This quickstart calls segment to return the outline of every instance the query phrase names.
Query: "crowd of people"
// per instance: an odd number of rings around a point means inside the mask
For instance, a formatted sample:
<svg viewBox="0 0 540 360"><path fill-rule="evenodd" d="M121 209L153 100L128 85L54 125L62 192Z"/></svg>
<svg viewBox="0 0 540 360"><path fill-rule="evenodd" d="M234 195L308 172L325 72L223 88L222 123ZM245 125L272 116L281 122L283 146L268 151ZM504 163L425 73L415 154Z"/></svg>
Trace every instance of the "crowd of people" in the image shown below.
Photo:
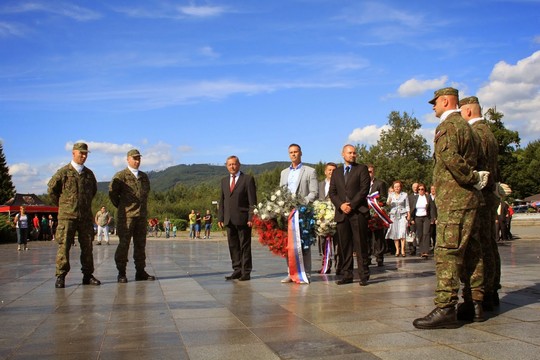
<svg viewBox="0 0 540 360"><path fill-rule="evenodd" d="M356 147L348 143L342 149L343 164L327 163L325 167L325 179L318 183L315 169L302 163L302 150L299 144L289 144L288 153L291 164L281 172L280 187L289 192L303 205L311 204L316 200L329 200L335 207L336 232L329 245L328 238L319 238L319 254L325 257L320 273L329 274L334 260L337 285L353 284L355 276L355 261L360 286L369 285L372 256L379 266L384 266L384 254L393 253L396 257L417 256L427 260L433 255L437 281L434 310L424 317L414 320L413 325L420 329L456 328L459 320L484 321L483 312L492 310L499 302L497 291L500 287L500 260L496 242L510 238L511 209L503 198L512 191L501 182L497 160L497 143L482 115L478 98L473 96L460 100L458 89L444 88L436 91L430 103L440 121L435 133L433 184L428 188L423 182L413 183L411 194L406 192L400 180L395 180L390 188L376 176L373 164L358 164ZM93 276L93 223L97 224L98 245L104 242L109 245L108 226L112 218L104 206L93 216L90 207L97 188L94 173L84 165L89 153L87 143L77 143L73 146L71 162L57 171L48 184L49 196L59 208L56 232L47 232L47 236L55 237L59 245L56 261L56 288L65 288L65 278L70 270L69 253L77 232L81 251L81 268L84 285L101 285L100 281ZM117 212L117 230L119 243L114 256L120 283L127 283L128 252L132 239L136 281L156 280L145 271L147 227L155 228L160 225L157 219L148 219L147 206L150 184L147 174L139 170L142 154L133 148L127 154L127 167L115 174L109 186L109 197ZM251 244L254 210L257 204L256 185L253 177L240 171L240 159L233 155L226 159L227 176L220 183L221 192L218 211L218 226L226 230L232 269L226 280L250 281L253 267ZM280 282L306 284L311 283L312 263L311 247L315 241L307 240L289 232L286 257L287 275ZM27 249L26 240L30 226L54 229L53 217L31 220L22 206L15 219L20 250ZM188 217L190 239L209 239L213 219L209 209L203 217L199 211L192 210ZM388 211L388 220L384 221L371 211L373 197ZM166 217L163 223L166 238L176 235L176 226ZM295 226L295 215L293 210L288 226ZM458 296L460 289L463 299L460 304Z"/></svg>

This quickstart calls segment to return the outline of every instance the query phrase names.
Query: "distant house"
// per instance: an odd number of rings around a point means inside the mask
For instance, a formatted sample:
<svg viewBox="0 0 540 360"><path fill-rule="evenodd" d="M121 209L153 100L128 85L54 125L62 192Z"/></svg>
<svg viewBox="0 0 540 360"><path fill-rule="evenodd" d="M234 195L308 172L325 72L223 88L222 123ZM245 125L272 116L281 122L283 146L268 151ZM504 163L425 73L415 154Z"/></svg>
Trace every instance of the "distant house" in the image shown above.
<svg viewBox="0 0 540 360"><path fill-rule="evenodd" d="M21 206L25 206L26 213L56 214L58 213L58 207L54 206L46 205L37 195L33 194L16 194L14 197L7 201L4 205L0 205L0 213L8 213L8 215L14 214L19 212Z"/></svg>

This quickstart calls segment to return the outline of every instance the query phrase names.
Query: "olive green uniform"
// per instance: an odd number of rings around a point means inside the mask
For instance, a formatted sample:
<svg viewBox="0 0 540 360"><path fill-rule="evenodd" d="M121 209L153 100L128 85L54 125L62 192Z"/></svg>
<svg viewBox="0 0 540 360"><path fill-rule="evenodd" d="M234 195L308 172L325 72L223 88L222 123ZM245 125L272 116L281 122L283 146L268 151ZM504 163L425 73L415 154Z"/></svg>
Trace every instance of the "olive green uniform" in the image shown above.
<svg viewBox="0 0 540 360"><path fill-rule="evenodd" d="M478 182L478 177L473 171L477 169L480 147L471 128L458 112L452 112L436 128L434 156L435 160L433 177L437 191L437 205L438 211L437 238L435 254L437 283L435 305L440 308L455 306L458 301L458 293L460 285L460 278L466 269L471 269L470 284L474 300L483 301L483 267L481 255L481 247L477 233L476 213L482 202L481 192L472 186Z"/></svg>
<svg viewBox="0 0 540 360"><path fill-rule="evenodd" d="M53 203L59 207L58 214L58 222L55 238L59 246L56 259L56 276L64 276L70 271L69 252L71 247L74 243L75 233L78 233L78 239L80 246L81 271L86 276L91 276L94 271L92 240L94 235L93 222L93 215L91 207L92 200L97 191L97 182L93 172L85 166L80 173L69 163L57 171L50 180L48 184L48 193Z"/></svg>
<svg viewBox="0 0 540 360"><path fill-rule="evenodd" d="M500 200L495 194L495 190L496 182L500 181L498 161L498 143L485 120L481 119L477 120L473 119L470 123L473 130L479 137L481 146L486 159L486 170L490 172L489 181L486 187L481 191L486 205L479 209L479 222L483 228L480 232L480 239L482 247L484 268L484 285L485 293L488 294L500 289L500 257L498 249L495 228L495 222L497 215L497 210Z"/></svg>
<svg viewBox="0 0 540 360"><path fill-rule="evenodd" d="M112 203L118 209L117 218L117 231L119 239L119 244L115 253L115 262L120 275L125 275L130 243L132 237L134 248L133 254L136 271L139 273L144 272L146 265L146 256L145 251L147 227L147 202L150 189L150 184L149 179L146 173L138 170L138 178L127 168L114 175L109 187L109 197Z"/></svg>

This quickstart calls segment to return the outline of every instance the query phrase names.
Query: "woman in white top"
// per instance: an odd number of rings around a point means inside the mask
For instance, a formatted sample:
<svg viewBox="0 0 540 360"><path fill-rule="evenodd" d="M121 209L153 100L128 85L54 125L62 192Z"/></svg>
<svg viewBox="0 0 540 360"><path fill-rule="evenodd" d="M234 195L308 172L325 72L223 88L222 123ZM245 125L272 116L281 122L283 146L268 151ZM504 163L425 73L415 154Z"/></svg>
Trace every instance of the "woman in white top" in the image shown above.
<svg viewBox="0 0 540 360"><path fill-rule="evenodd" d="M24 250L28 250L27 244L28 234L28 229L29 219L25 211L25 209L22 205L20 208L20 212L15 216L14 221L16 227L18 247L18 251L21 251L24 246Z"/></svg>
<svg viewBox="0 0 540 360"><path fill-rule="evenodd" d="M419 248L422 258L427 260L430 246L430 227L432 220L432 209L433 209L431 196L426 194L426 186L421 183L418 186L418 196L413 199L414 204L410 204L411 212L411 224L415 224L416 234L419 244Z"/></svg>
<svg viewBox="0 0 540 360"><path fill-rule="evenodd" d="M390 210L389 215L392 221L387 233L386 238L393 239L396 249L395 257L399 256L401 251L401 256L405 258L405 240L407 232L407 227L410 215L410 211L407 193L401 191L402 187L402 183L399 181L394 181L393 186L394 192L388 195L387 205L390 206Z"/></svg>

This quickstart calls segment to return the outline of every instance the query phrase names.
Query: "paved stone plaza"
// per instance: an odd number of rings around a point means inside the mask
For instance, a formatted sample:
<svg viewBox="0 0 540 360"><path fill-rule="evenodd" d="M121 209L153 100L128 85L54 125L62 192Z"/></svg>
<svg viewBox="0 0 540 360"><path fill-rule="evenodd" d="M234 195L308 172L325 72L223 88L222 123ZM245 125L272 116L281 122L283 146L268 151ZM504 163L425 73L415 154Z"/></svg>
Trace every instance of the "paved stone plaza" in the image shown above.
<svg viewBox="0 0 540 360"><path fill-rule="evenodd" d="M66 277L66 289L55 289L54 280L56 245L51 242L29 242L30 251L16 252L16 244L0 244L0 359L220 359L439 359L540 359L540 226L513 226L513 234L519 238L499 247L503 264L502 275L501 306L496 313L486 313L490 319L482 323L466 324L455 330L417 330L411 325L414 319L425 315L432 310L435 283L433 259L387 257L384 267L373 267L369 286L361 287L356 283L337 287L334 275L312 274L312 285L283 284L279 282L286 274L285 261L272 255L253 238L254 269L251 282L225 281L223 277L231 272L226 240L220 233L209 240L188 241L185 233L179 240L149 239L147 246L147 271L159 278L153 282L135 282L133 263L130 258L127 284L117 284L114 257L117 241L114 237L111 245L94 246L95 276L103 282L100 287L82 286L78 246L71 250L72 271ZM319 255L313 250L314 271L318 268Z"/></svg>

